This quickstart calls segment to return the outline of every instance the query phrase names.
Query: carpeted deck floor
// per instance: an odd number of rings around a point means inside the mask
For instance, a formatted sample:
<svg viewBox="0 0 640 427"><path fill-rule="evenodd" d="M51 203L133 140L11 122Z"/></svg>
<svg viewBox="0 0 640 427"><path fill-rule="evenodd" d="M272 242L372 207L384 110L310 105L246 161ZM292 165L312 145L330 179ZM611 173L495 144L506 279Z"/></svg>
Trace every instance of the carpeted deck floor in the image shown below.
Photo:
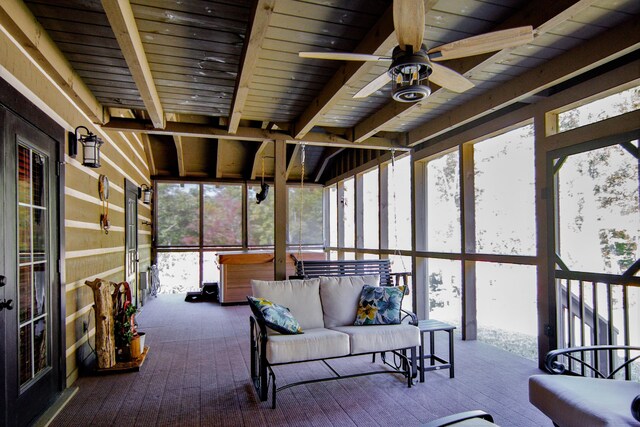
<svg viewBox="0 0 640 427"><path fill-rule="evenodd" d="M436 418L465 410L482 409L492 414L500 426L551 426L551 422L528 402L527 380L530 375L540 373L535 363L479 342L456 341L456 379L450 379L447 371L426 372L426 382L409 389L399 375L377 375L294 387L278 393L278 408L272 411L268 403L258 400L249 379L249 309L245 306L221 306L210 302L186 303L183 295L163 295L150 301L138 317L140 329L145 331L150 352L140 372L101 377L81 377L76 384L81 390L54 421L53 426L309 426L416 426ZM327 375L327 368L317 362L277 368L278 386L303 378ZM370 357L340 360L332 364L340 373L366 371L370 366ZM435 345L446 352L446 342Z"/></svg>

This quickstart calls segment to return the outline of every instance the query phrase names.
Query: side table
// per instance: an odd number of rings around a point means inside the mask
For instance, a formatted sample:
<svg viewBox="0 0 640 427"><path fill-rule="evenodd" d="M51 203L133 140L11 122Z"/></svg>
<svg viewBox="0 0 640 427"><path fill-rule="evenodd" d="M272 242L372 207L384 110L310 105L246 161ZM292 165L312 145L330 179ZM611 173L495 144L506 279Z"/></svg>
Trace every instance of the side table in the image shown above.
<svg viewBox="0 0 640 427"><path fill-rule="evenodd" d="M452 325L433 319L421 320L417 324L421 335L421 343L419 351L418 368L420 375L420 382L424 382L424 372L434 370L449 369L450 378L454 378L454 349L453 332L456 327ZM449 338L449 361L435 354L435 338L434 334L438 331L443 331L448 332ZM425 350L425 345L424 334L429 333L430 354L424 354ZM428 358L430 362L429 366L425 366L425 362Z"/></svg>

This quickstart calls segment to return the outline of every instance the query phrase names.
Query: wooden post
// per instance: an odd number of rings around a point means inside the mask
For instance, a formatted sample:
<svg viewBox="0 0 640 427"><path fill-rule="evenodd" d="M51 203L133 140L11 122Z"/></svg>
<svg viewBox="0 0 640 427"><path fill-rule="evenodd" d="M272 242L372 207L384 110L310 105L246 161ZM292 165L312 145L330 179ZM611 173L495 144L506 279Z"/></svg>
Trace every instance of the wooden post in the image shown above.
<svg viewBox="0 0 640 427"><path fill-rule="evenodd" d="M275 222L274 233L274 280L282 280L286 279L286 243L288 215L287 204L286 169L286 141L282 140L275 140L275 150L274 209Z"/></svg>
<svg viewBox="0 0 640 427"><path fill-rule="evenodd" d="M92 288L94 294L96 331L95 338L95 348L97 356L99 368L112 368L116 363L116 355L114 331L114 323L112 289L112 283L98 278L93 281L85 281L86 285Z"/></svg>

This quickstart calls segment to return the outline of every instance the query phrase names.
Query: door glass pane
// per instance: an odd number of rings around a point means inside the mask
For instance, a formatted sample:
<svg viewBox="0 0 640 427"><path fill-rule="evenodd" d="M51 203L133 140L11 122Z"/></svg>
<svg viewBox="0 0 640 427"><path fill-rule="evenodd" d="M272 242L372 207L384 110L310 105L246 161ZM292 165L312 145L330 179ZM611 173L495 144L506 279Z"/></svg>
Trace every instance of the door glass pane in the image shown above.
<svg viewBox="0 0 640 427"><path fill-rule="evenodd" d="M18 146L18 197L20 203L30 203L31 195L30 193L31 189L31 171L30 150L22 146Z"/></svg>
<svg viewBox="0 0 640 427"><path fill-rule="evenodd" d="M640 182L638 159L620 145L616 145L568 156L557 173L558 213L559 240L557 244L558 252L564 263L572 270L614 274L623 274L640 256L640 219L638 194ZM637 148L639 142L635 141L630 144Z"/></svg>
<svg viewBox="0 0 640 427"><path fill-rule="evenodd" d="M33 151L32 156L32 189L33 197L32 204L35 206L45 206L46 199L44 177L45 179L45 158L41 155Z"/></svg>
<svg viewBox="0 0 640 427"><path fill-rule="evenodd" d="M256 195L262 191L260 185L247 185L248 204L247 215L248 246L269 245L274 245L274 196L268 194L267 198L258 204L256 200Z"/></svg>
<svg viewBox="0 0 640 427"><path fill-rule="evenodd" d="M37 374L48 366L47 337L47 325L46 318L42 318L34 323L34 375Z"/></svg>
<svg viewBox="0 0 640 427"><path fill-rule="evenodd" d="M49 264L49 243L48 239L49 221L47 178L48 169L47 158L25 146L18 145L18 186L17 190L19 195L17 229L18 227L19 262L18 269L19 281L17 301L20 325L18 346L19 352L19 379L21 387L28 384L36 374L48 366L49 340L47 333L49 295L50 289ZM26 167L28 160L30 160L30 167Z"/></svg>
<svg viewBox="0 0 640 427"><path fill-rule="evenodd" d="M33 208L33 262L43 261L45 259L45 255L47 236L47 211L43 209Z"/></svg>
<svg viewBox="0 0 640 427"><path fill-rule="evenodd" d="M34 276L33 274L34 288L34 313L33 317L37 317L47 312L47 288L48 280L47 263L38 263L33 265Z"/></svg>
<svg viewBox="0 0 640 427"><path fill-rule="evenodd" d="M31 261L31 235L32 237L31 228L31 207L20 206L18 209L19 221L18 227L19 245L19 257L20 263L26 263Z"/></svg>
<svg viewBox="0 0 640 427"><path fill-rule="evenodd" d="M32 336L31 329L32 325L30 323L20 328L19 337L19 373L20 385L22 385L29 381L32 377Z"/></svg>
<svg viewBox="0 0 640 427"><path fill-rule="evenodd" d="M533 126L529 125L505 133L478 143L474 145L475 212L476 228L476 252L481 253L520 255L535 255L535 203L534 172L534 147Z"/></svg>
<svg viewBox="0 0 640 427"><path fill-rule="evenodd" d="M460 252L461 240L460 212L459 153L457 150L430 161L426 164L427 184L427 248L421 248L434 252Z"/></svg>
<svg viewBox="0 0 640 427"><path fill-rule="evenodd" d="M30 319L32 310L31 306L32 296L31 265L19 267L19 315L20 323L23 323Z"/></svg>

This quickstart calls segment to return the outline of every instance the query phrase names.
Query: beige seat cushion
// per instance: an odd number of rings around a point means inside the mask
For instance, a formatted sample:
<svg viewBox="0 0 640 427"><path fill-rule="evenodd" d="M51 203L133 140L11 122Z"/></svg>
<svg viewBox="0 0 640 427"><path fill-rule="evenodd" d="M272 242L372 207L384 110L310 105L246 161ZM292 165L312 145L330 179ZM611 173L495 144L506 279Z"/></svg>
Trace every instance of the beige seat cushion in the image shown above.
<svg viewBox="0 0 640 427"><path fill-rule="evenodd" d="M320 328L324 327L322 308L320 299L319 288L320 279L308 279L306 280L264 281L258 280L252 280L251 283L253 296L259 298L264 298L274 303L287 307L300 325L305 333L307 329Z"/></svg>
<svg viewBox="0 0 640 427"><path fill-rule="evenodd" d="M364 276L321 277L320 278L320 294L324 318L324 327L331 328L338 326L349 326L354 324L359 300L364 285L379 286L379 275L366 275Z"/></svg>
<svg viewBox="0 0 640 427"><path fill-rule="evenodd" d="M375 352L412 347L416 347L420 345L420 335L419 330L416 326L405 324L400 324L396 325L378 325L356 326L345 326L332 328L333 330L345 333L350 336L351 350L351 354L357 354L371 352Z"/></svg>
<svg viewBox="0 0 640 427"><path fill-rule="evenodd" d="M631 413L631 404L633 400L640 392L640 383L631 381L611 380L560 375L534 375L529 378L529 401L560 427L585 426L595 427L614 426L635 426L640 425L633 417Z"/></svg>
<svg viewBox="0 0 640 427"><path fill-rule="evenodd" d="M349 355L349 336L343 333L323 328L305 330L303 334L293 335L271 335L267 343L266 352L267 360L272 364L293 362L333 357L337 357Z"/></svg>

